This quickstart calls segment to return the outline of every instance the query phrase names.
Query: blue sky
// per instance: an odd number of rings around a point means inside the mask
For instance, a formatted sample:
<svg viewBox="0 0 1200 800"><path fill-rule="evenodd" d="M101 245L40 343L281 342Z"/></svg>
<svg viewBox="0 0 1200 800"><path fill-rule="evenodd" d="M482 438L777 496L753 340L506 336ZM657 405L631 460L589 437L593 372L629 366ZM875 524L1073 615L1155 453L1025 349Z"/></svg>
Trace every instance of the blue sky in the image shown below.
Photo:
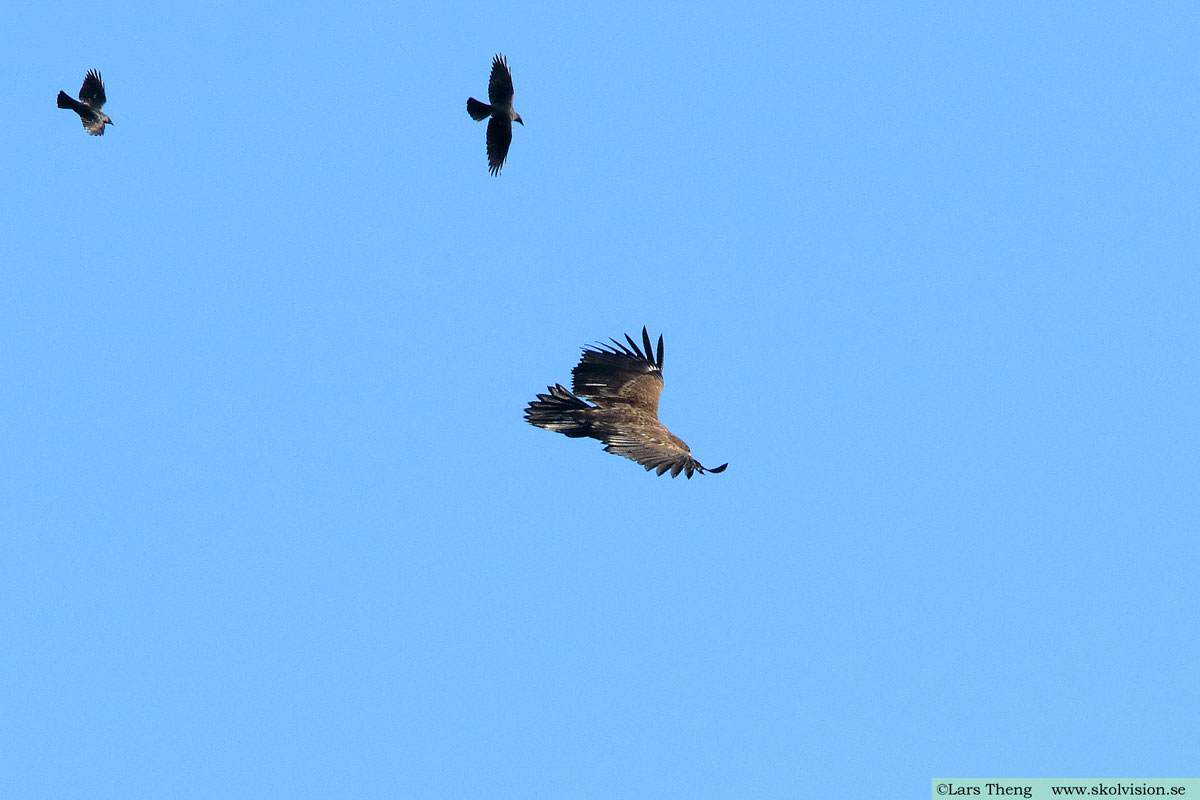
<svg viewBox="0 0 1200 800"><path fill-rule="evenodd" d="M1195 4L1013 3L673 5L313 4L17 3L6 40L0 259L0 441L3 445L0 793L7 797L669 797L922 796L933 776L1176 776L1197 771L1196 584L1200 459L1197 11ZM522 421L523 406L548 384L567 381L581 346L645 326L667 341L662 417L705 464L731 463L726 473L673 480ZM508 55L522 118L502 177L487 175L483 128L464 112L467 95L482 96L494 52ZM75 94L87 68L102 70L115 126L95 139L53 101L59 88Z"/></svg>

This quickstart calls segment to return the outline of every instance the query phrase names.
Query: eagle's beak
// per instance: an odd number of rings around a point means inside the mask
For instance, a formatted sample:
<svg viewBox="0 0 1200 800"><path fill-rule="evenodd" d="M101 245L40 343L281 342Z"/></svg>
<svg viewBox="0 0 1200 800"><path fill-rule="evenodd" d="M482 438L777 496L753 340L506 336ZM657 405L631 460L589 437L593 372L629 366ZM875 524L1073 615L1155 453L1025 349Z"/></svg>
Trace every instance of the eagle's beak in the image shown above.
<svg viewBox="0 0 1200 800"><path fill-rule="evenodd" d="M515 121L523 125L524 124L522 119L518 114L515 118Z"/></svg>

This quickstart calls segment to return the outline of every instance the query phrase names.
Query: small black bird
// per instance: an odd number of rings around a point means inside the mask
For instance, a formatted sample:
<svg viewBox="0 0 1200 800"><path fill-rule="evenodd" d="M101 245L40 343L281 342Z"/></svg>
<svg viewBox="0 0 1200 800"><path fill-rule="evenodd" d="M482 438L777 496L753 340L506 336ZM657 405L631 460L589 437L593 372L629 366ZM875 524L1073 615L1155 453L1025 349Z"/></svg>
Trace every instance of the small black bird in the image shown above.
<svg viewBox="0 0 1200 800"><path fill-rule="evenodd" d="M488 93L490 104L485 104L471 97L467 101L467 111L474 120L480 121L490 116L486 137L486 145L490 174L499 175L506 158L512 138L512 125L514 121L523 125L523 120L513 109L513 98L514 92L510 70L503 55L497 54L494 58L489 82Z"/></svg>
<svg viewBox="0 0 1200 800"><path fill-rule="evenodd" d="M89 134L99 136L104 134L106 124L114 124L112 120L100 110L106 102L105 89L99 72L95 70L88 70L79 93L79 102L62 91L58 92L57 106L62 109L73 109L80 117L84 128Z"/></svg>

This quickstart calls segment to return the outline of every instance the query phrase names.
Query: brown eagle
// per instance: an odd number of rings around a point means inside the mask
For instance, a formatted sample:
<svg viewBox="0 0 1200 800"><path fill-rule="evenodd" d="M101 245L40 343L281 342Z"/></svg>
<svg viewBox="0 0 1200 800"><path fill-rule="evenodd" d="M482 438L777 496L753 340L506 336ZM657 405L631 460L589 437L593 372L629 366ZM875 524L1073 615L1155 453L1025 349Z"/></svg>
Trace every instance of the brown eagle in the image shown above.
<svg viewBox="0 0 1200 800"><path fill-rule="evenodd" d="M663 338L659 336L656 354L645 326L642 332L644 350L626 333L627 346L612 338L613 345L599 344L584 348L581 360L573 370L572 392L558 384L548 388L549 394L538 394L525 411L525 418L530 424L574 438L591 437L604 442L605 451L628 458L661 475L669 470L673 478L683 471L690 480L693 473L720 473L726 469L727 463L715 468L705 468L693 458L688 445L670 432L658 419L658 402L662 390ZM594 406L587 404L581 397L593 401Z"/></svg>

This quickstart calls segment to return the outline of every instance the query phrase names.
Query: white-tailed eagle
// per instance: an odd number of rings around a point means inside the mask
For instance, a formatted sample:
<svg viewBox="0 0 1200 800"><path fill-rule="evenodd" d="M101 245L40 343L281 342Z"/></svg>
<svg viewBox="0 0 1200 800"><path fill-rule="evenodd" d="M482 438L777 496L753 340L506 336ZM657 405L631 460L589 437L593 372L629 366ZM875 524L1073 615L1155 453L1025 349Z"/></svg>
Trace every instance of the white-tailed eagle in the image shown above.
<svg viewBox="0 0 1200 800"><path fill-rule="evenodd" d="M591 437L605 443L605 451L628 458L661 475L669 471L674 478L682 471L690 479L693 473L721 473L729 464L707 469L693 458L689 446L669 431L658 419L658 404L663 385L663 337L659 337L656 351L652 348L647 329L642 328L643 349L626 333L627 346L612 338L613 346L602 344L584 348L582 358L573 371L572 392L559 384L548 387L548 394L538 394L525 411L525 418L530 424L574 438ZM591 406L581 398L593 401Z"/></svg>

